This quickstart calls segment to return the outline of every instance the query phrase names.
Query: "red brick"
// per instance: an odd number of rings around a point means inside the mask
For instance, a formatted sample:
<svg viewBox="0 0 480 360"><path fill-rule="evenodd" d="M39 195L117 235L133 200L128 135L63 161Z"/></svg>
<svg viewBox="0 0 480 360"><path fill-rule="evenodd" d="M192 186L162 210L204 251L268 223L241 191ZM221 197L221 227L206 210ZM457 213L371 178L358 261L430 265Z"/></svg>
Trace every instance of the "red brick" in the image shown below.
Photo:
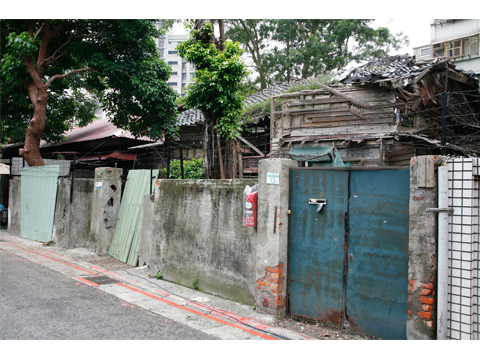
<svg viewBox="0 0 480 360"><path fill-rule="evenodd" d="M281 263L280 264L276 266L276 268L281 269L285 268L284 267L284 265L285 264Z"/></svg>
<svg viewBox="0 0 480 360"><path fill-rule="evenodd" d="M273 294L280 294L284 291L281 289L272 289L269 291Z"/></svg>
<svg viewBox="0 0 480 360"><path fill-rule="evenodd" d="M271 284L271 288L274 289L282 289L280 288L284 287L278 284Z"/></svg>
<svg viewBox="0 0 480 360"><path fill-rule="evenodd" d="M408 309L408 314L411 315L411 310Z"/></svg>
<svg viewBox="0 0 480 360"><path fill-rule="evenodd" d="M429 298L422 296L420 296L419 298L419 302L420 301L423 303L427 304L432 305L434 304L434 300L433 298Z"/></svg>
<svg viewBox="0 0 480 360"><path fill-rule="evenodd" d="M430 289L422 289L420 292L421 295L425 295L427 296L431 294L432 292L432 290Z"/></svg>
<svg viewBox="0 0 480 360"><path fill-rule="evenodd" d="M272 286L271 285L270 283L260 280L258 280L257 283L257 285L268 287Z"/></svg>
<svg viewBox="0 0 480 360"><path fill-rule="evenodd" d="M418 312L418 315L423 318L426 319L431 319L432 313L430 312Z"/></svg>
<svg viewBox="0 0 480 360"><path fill-rule="evenodd" d="M265 273L265 277L268 277L272 275L272 273L268 271Z"/></svg>
<svg viewBox="0 0 480 360"><path fill-rule="evenodd" d="M266 268L267 273L268 272L275 273L283 273L283 269L278 269L270 267Z"/></svg>
<svg viewBox="0 0 480 360"><path fill-rule="evenodd" d="M408 300L411 300L411 295L409 293L408 298Z"/></svg>
<svg viewBox="0 0 480 360"><path fill-rule="evenodd" d="M408 291L413 292L416 290L416 287L412 286L409 286Z"/></svg>
<svg viewBox="0 0 480 360"><path fill-rule="evenodd" d="M279 284L283 282L283 279L277 278L267 278L267 281L271 283L274 283Z"/></svg>
<svg viewBox="0 0 480 360"><path fill-rule="evenodd" d="M257 285L257 290L261 290L262 288L262 286L261 285Z"/></svg>
<svg viewBox="0 0 480 360"><path fill-rule="evenodd" d="M428 321L424 320L424 322L428 327L432 328L433 326L433 321Z"/></svg>
<svg viewBox="0 0 480 360"><path fill-rule="evenodd" d="M281 274L275 273L272 274L267 276L269 276L273 278L280 278L281 276Z"/></svg>
<svg viewBox="0 0 480 360"><path fill-rule="evenodd" d="M430 305L426 304L422 304L421 307L424 311L432 311L433 309L434 308Z"/></svg>
<svg viewBox="0 0 480 360"><path fill-rule="evenodd" d="M426 284L421 284L421 286L422 288L433 289L433 283L430 283Z"/></svg>
<svg viewBox="0 0 480 360"><path fill-rule="evenodd" d="M412 280L408 280L410 281L408 282L410 286L416 286L417 285L416 281Z"/></svg>

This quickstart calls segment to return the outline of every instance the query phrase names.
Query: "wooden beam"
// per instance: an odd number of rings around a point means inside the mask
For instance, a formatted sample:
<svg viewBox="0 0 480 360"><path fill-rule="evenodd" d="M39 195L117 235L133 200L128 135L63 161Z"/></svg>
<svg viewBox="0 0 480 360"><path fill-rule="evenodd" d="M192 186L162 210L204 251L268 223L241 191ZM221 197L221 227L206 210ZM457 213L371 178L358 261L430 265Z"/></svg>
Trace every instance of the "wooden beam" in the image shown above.
<svg viewBox="0 0 480 360"><path fill-rule="evenodd" d="M352 106L350 106L349 111L352 113L365 120L365 118L363 114L357 109Z"/></svg>
<svg viewBox="0 0 480 360"><path fill-rule="evenodd" d="M259 149L242 137L241 136L237 136L237 138L243 142L252 149L260 155L263 156L265 156L265 154L259 150Z"/></svg>
<svg viewBox="0 0 480 360"><path fill-rule="evenodd" d="M332 93L345 99L358 106L369 109L371 107L370 106L364 103L354 99L340 92L325 85L315 81L313 83L318 86Z"/></svg>
<svg viewBox="0 0 480 360"><path fill-rule="evenodd" d="M470 86L478 86L478 83L472 79L463 74L458 73L453 70L449 68L447 70L447 74L448 78L461 82Z"/></svg>

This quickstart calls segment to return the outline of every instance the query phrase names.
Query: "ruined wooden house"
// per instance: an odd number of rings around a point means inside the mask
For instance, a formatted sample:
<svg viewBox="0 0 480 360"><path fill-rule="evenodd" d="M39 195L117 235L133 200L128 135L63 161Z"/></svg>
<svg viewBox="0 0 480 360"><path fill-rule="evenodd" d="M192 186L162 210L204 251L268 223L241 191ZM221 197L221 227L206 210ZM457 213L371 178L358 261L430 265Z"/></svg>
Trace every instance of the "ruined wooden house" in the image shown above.
<svg viewBox="0 0 480 360"><path fill-rule="evenodd" d="M456 69L446 58L428 62L417 62L413 56L394 56L370 62L353 70L336 85L330 86L318 84L318 89L274 96L271 101L271 156L296 159L306 166L331 166L335 164L370 166L408 166L411 157L421 155L446 153L451 155L478 156L480 152L480 112L479 81L471 73Z"/></svg>

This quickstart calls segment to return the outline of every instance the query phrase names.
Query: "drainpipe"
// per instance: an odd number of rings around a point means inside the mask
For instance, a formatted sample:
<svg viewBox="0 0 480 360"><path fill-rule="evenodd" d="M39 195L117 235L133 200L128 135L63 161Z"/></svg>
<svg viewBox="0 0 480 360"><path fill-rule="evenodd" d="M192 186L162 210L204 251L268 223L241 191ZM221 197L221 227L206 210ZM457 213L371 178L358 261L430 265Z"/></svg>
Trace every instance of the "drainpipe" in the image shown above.
<svg viewBox="0 0 480 360"><path fill-rule="evenodd" d="M447 324L448 302L448 220L449 212L438 212L438 245L437 249L438 253L437 282L437 340L447 340ZM448 208L448 166L438 166L438 207L444 209Z"/></svg>

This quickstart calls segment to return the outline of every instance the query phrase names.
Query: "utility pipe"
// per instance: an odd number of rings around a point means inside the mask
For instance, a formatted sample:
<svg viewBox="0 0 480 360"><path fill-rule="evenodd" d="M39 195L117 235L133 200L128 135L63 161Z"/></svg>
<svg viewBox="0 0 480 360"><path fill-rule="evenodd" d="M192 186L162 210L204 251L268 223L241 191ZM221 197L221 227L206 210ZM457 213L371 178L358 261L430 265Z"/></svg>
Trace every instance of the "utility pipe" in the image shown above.
<svg viewBox="0 0 480 360"><path fill-rule="evenodd" d="M437 283L437 340L447 340L448 294L448 239L448 212L438 212L438 242ZM448 166L438 166L438 208L448 208Z"/></svg>

